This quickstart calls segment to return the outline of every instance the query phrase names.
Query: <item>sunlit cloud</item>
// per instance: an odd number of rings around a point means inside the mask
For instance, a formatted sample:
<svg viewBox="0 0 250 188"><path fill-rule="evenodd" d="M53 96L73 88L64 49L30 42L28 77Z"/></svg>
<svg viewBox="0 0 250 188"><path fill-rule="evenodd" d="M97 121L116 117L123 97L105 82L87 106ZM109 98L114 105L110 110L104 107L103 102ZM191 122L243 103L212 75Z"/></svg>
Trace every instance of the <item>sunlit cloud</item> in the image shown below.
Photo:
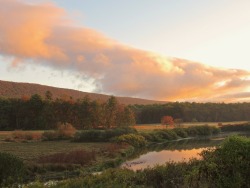
<svg viewBox="0 0 250 188"><path fill-rule="evenodd" d="M88 79L96 86L95 91L116 95L137 97L161 100L186 100L205 101L209 100L213 101L219 98L222 100L230 93L236 93L230 97L240 99L238 93L246 92L250 85L250 81L247 79L250 75L249 71L237 70L221 69L190 61L169 57L164 57L151 52L141 50L130 47L113 40L94 30L89 28L76 26L73 21L68 20L66 12L62 9L51 3L41 4L29 4L16 0L0 0L0 55L12 60L12 66L36 64L48 66L57 70L66 70L71 72L76 75L77 79ZM81 88L82 84L77 86Z"/></svg>

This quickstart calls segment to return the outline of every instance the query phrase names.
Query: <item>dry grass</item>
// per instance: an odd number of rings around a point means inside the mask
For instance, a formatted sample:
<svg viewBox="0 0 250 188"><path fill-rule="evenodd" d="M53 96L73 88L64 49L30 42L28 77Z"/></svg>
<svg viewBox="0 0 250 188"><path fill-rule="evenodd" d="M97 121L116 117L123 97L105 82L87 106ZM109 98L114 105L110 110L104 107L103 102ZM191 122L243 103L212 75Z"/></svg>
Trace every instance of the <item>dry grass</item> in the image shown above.
<svg viewBox="0 0 250 188"><path fill-rule="evenodd" d="M28 131L17 130L13 131L0 131L0 141L22 141L33 140L37 141L40 140L42 135L43 131Z"/></svg>
<svg viewBox="0 0 250 188"><path fill-rule="evenodd" d="M231 124L231 125L238 124L243 124L247 122L248 121L236 121L232 122L187 122L181 123L181 127L185 127L196 126L201 126L205 125L212 126L218 126L220 124L224 125ZM159 124L139 124L141 125L136 125L132 127L136 129L136 130L140 132L145 132L160 129L171 129L175 127L171 126L167 126Z"/></svg>
<svg viewBox="0 0 250 188"><path fill-rule="evenodd" d="M66 141L55 141L33 142L0 142L0 152L5 152L10 153L19 157L26 161L32 161L37 159L42 156L52 155L56 153L65 153L77 150L93 151L93 150L98 152L100 149L108 147L109 143L76 143L65 140ZM97 156L97 160L101 159L104 156Z"/></svg>
<svg viewBox="0 0 250 188"><path fill-rule="evenodd" d="M101 155L107 156L112 158L115 157L118 152L123 149L126 148L127 145L125 144L121 144L111 143L107 145L100 149L100 151L99 151Z"/></svg>
<svg viewBox="0 0 250 188"><path fill-rule="evenodd" d="M85 165L90 163L91 162L96 160L96 152L92 150L92 151L79 150L75 150L67 153L60 152L62 153L57 153L50 155L45 156L41 156L38 160L38 163L42 163L42 164L46 163L59 164L76 164Z"/></svg>
<svg viewBox="0 0 250 188"><path fill-rule="evenodd" d="M23 131L17 130L19 131L14 131L12 134L12 139L17 140L40 140L42 135L41 133L35 132L29 132Z"/></svg>
<svg viewBox="0 0 250 188"><path fill-rule="evenodd" d="M148 124L145 124L141 125L136 125L132 127L139 131L151 130L160 129L166 129L168 128L164 125L158 124L150 124L146 125Z"/></svg>

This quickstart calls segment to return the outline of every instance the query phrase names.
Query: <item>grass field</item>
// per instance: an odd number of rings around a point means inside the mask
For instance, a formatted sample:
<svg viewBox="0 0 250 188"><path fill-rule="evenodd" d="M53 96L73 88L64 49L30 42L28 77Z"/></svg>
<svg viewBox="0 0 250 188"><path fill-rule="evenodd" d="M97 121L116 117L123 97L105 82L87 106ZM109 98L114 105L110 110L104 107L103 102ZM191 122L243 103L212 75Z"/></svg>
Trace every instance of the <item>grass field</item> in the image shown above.
<svg viewBox="0 0 250 188"><path fill-rule="evenodd" d="M57 153L63 153L81 149L82 150L91 151L93 150L97 151L103 148L108 147L109 143L75 143L68 141L46 141L42 142L29 142L25 143L21 142L4 142L0 143L0 152L6 152L11 153L21 158L26 161L30 161L35 160L40 157L42 156L49 155Z"/></svg>
<svg viewBox="0 0 250 188"><path fill-rule="evenodd" d="M233 122L187 122L181 123L181 127L199 126L205 125L212 126L218 126L218 123L222 123L222 125L233 124L231 125L238 124L242 124L248 122L246 121L235 121ZM174 126L168 127L164 125L158 124L140 124L133 126L133 127L139 131L145 132L160 129L169 129L174 128Z"/></svg>
<svg viewBox="0 0 250 188"><path fill-rule="evenodd" d="M48 155L56 153L64 152L68 152L81 149L84 150L89 151L93 150L98 151L109 147L110 143L78 143L67 141L38 141L16 142L7 142L3 140L6 138L11 137L14 131L0 131L0 152L6 152L14 154L27 161L34 160L41 156ZM146 132L151 131L157 129L166 129L167 127L163 125L159 124L142 124L133 126L136 129L141 132ZM202 125L217 126L219 122L204 122L190 123L186 122L181 124L181 127L198 126ZM239 121L237 122L222 122L222 125L231 124L241 124L246 122L244 121ZM42 134L44 131L23 131L29 133L38 133ZM168 128L173 128L172 126Z"/></svg>
<svg viewBox="0 0 250 188"><path fill-rule="evenodd" d="M116 152L120 152L118 150L114 149L111 148L115 147L110 143L105 142L99 143L84 143L72 142L69 140L47 141L23 141L15 140L11 142L9 142L5 141L6 138L10 138L13 134L16 131L0 131L0 152L5 152L13 154L19 157L25 161L27 162L36 161L39 157L51 155L57 153L68 153L72 151L80 150L89 151L95 151L97 154L97 162L104 160L105 160L110 157L106 155L104 155L99 151L110 152L114 152L111 154L116 155ZM22 131L25 133L43 133L43 131Z"/></svg>
<svg viewBox="0 0 250 188"><path fill-rule="evenodd" d="M80 171L98 171L107 168L111 165L116 164L116 161L129 149L129 145L121 145L109 142L87 143L72 142L69 140L43 141L41 140L24 140L16 139L9 141L7 141L4 139L12 137L15 131L0 131L0 152L10 153L22 159L27 166L29 170L29 178L32 182L36 176L42 180L47 181L53 179L63 179L71 177L75 177L79 176ZM41 133L44 131L21 131L24 133Z"/></svg>

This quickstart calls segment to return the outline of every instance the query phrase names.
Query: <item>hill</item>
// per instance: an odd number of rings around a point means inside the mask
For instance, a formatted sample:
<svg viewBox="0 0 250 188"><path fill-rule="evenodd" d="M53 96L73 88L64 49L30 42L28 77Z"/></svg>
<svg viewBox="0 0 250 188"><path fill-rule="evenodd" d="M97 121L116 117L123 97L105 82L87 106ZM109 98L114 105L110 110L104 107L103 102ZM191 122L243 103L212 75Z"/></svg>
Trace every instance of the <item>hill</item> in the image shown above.
<svg viewBox="0 0 250 188"><path fill-rule="evenodd" d="M13 82L5 81L1 81L0 79L0 97L5 98L13 98L30 97L31 95L38 94L42 96L43 98L45 95L46 91L50 91L53 95L53 99L60 98L72 97L74 99L79 99L83 98L87 96L92 100L98 100L105 101L111 96L109 95L108 95L93 93L84 92L70 89L52 87L38 84L24 83ZM118 101L123 104L127 105L132 104L145 104L166 103L162 101L157 101L144 99L127 97L117 97Z"/></svg>

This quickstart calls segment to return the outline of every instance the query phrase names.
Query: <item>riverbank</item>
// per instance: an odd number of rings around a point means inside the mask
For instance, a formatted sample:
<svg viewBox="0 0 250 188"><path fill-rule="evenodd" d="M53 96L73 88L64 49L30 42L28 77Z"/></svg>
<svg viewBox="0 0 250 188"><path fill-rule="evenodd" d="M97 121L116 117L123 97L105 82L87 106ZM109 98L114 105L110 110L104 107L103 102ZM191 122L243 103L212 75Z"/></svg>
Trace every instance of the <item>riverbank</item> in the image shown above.
<svg viewBox="0 0 250 188"><path fill-rule="evenodd" d="M78 177L82 177L111 168L115 168L120 166L124 162L143 153L148 151L153 148L154 151L159 151L168 144L167 148L176 150L184 147L194 147L184 143L189 141L191 137L190 136L198 138L199 137L207 138L208 136L212 135L213 131L219 136L217 128L203 126L205 127L185 128L180 128L168 130L155 130L145 136L147 143L144 147L135 147L126 144L126 140L122 143L115 143L113 138L111 142L98 142L94 143L82 142L71 142L70 140L50 141L44 141L36 142L32 141L28 142L1 142L0 152L4 151L16 155L24 160L29 170L29 174L33 177L27 180L32 181L37 180L41 181L56 180L63 180ZM95 153L95 159L84 165L60 164L60 163L37 164L39 157L44 156L52 156L64 153L70 154L69 153L79 149ZM200 140L196 141L196 146L201 145L202 141ZM142 136L144 136L144 133L134 133ZM218 140L215 140L216 143Z"/></svg>
<svg viewBox="0 0 250 188"><path fill-rule="evenodd" d="M200 160L193 160L186 162L181 162L177 163L171 162L164 165L138 171L134 171L126 169L110 169L98 175L89 175L79 178L60 182L56 185L52 185L52 188L67 187L65 188L82 187L155 187L160 188L169 187L169 188L180 187L250 187L250 181L249 177L250 171L250 164L248 158L250 151L250 139L238 136L234 136L226 139L220 147L203 152ZM38 187L42 184L37 183L36 186Z"/></svg>

